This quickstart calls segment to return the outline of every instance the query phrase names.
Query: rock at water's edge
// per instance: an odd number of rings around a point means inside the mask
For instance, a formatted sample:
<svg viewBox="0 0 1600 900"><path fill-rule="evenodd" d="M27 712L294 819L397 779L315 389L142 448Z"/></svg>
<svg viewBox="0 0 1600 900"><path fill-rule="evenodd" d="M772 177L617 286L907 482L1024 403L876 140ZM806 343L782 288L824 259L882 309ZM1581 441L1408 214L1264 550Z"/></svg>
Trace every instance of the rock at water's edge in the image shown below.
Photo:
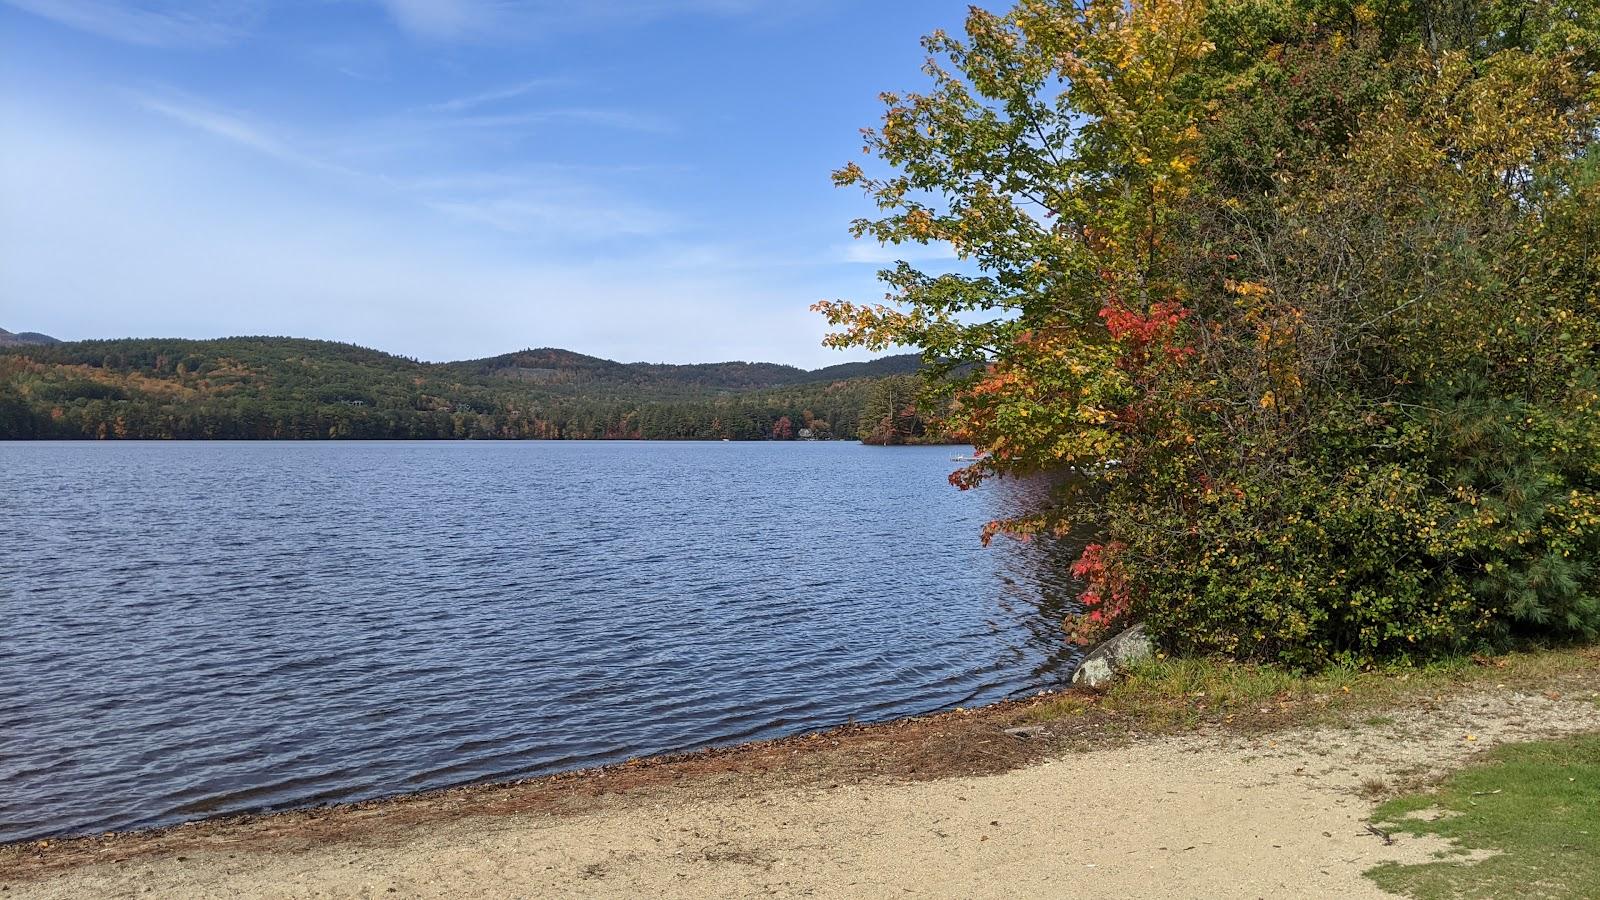
<svg viewBox="0 0 1600 900"><path fill-rule="evenodd" d="M1153 656L1153 648L1142 623L1125 630L1097 647L1082 661L1072 676L1072 683L1098 687L1112 680L1132 665L1148 660Z"/></svg>

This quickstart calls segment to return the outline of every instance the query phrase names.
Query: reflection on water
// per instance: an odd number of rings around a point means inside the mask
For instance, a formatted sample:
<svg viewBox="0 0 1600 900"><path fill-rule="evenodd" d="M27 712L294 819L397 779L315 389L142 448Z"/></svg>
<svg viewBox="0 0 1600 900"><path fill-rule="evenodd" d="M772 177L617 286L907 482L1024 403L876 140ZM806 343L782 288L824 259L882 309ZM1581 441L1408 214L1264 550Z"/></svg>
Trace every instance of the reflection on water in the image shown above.
<svg viewBox="0 0 1600 900"><path fill-rule="evenodd" d="M1001 482L963 493L947 486L950 448L873 448L850 444L651 444L639 443L85 444L0 444L0 604L8 621L0 649L0 840L161 824L222 813L356 799L488 779L503 779L987 701L1056 683L1073 661L1058 625L1075 592L1064 578L1071 542L978 542L982 524L1028 501L1028 483Z"/></svg>
<svg viewBox="0 0 1600 900"><path fill-rule="evenodd" d="M990 546L1007 559L995 569L1002 586L1001 603L1030 631L1032 644L1046 651L1033 674L1045 680L1071 671L1084 651L1066 642L1062 622L1068 614L1080 611L1078 599L1084 585L1069 573L1089 537L1077 534L1064 537L1034 536L1027 540L996 536ZM1045 476L1023 479L1001 479L987 483L984 488L996 494L995 505L1014 514L1040 509L1051 503L1055 483Z"/></svg>

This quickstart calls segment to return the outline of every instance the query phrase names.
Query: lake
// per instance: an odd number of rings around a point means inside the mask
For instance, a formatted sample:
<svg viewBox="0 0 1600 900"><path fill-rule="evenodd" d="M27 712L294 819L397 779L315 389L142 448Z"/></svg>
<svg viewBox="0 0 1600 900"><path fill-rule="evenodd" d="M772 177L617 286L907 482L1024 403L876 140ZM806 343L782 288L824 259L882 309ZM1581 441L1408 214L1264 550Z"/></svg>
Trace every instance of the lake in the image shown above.
<svg viewBox="0 0 1600 900"><path fill-rule="evenodd" d="M963 447L877 448L850 443L305 443L0 443L0 841L160 825L235 812L353 800L485 780L501 780L991 701L1059 682L1074 660L1058 626L1071 586L1060 582L1059 548L1003 541L981 548L981 524L1029 500L1028 485L1000 483L961 493L945 481Z"/></svg>

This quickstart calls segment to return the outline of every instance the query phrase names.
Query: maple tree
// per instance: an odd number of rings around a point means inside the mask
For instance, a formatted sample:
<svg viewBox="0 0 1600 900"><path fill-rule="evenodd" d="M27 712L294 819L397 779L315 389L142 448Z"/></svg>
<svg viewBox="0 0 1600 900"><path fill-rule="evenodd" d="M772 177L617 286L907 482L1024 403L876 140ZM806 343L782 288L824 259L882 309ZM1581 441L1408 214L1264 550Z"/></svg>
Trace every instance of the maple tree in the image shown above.
<svg viewBox="0 0 1600 900"><path fill-rule="evenodd" d="M1600 5L1584 0L1457 2L1453 0L1024 0L1004 15L973 8L962 36L930 35L927 91L886 94L882 125L863 132L868 161L843 166L834 181L864 190L879 212L852 225L855 235L888 243L946 243L961 263L934 274L902 262L884 271L886 303L819 302L838 346L921 348L933 407L988 454L951 479L965 488L992 477L1070 472L1050 503L993 523L985 534L1062 534L1084 527L1100 535L1074 569L1087 582L1077 638L1141 618L1168 648L1314 665L1424 656L1533 634L1594 637L1600 628L1600 419L1600 80Z"/></svg>

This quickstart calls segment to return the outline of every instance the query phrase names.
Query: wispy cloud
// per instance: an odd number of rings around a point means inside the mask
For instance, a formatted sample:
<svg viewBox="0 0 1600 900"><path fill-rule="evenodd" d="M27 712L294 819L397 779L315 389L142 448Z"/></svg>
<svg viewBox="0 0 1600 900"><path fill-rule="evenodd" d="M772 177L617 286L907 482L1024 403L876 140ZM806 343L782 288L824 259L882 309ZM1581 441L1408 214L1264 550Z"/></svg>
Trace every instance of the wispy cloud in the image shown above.
<svg viewBox="0 0 1600 900"><path fill-rule="evenodd" d="M784 15L792 13L792 5L774 0L586 0L576 3L566 0L367 0L404 32L416 38L436 42L529 40L545 37L552 33L639 25L679 16L746 16L760 13ZM0 0L4 4L113 40L153 47L212 47L229 45L248 35L259 17L286 4L284 0L25 0Z"/></svg>
<svg viewBox="0 0 1600 900"><path fill-rule="evenodd" d="M492 28L501 15L500 4L478 0L377 0L401 28L418 36L446 40L484 32Z"/></svg>
<svg viewBox="0 0 1600 900"><path fill-rule="evenodd" d="M511 172L476 171L415 174L407 171L357 169L333 161L342 156L334 139L298 141L285 136L286 130L235 112L223 111L186 97L133 93L137 105L181 125L292 166L340 175L376 189L396 194L456 221L486 226L506 234L580 240L598 240L666 234L677 226L675 218L591 185L580 167L523 167ZM332 147L331 157L305 148L309 146Z"/></svg>
<svg viewBox="0 0 1600 900"><path fill-rule="evenodd" d="M485 225L513 235L541 235L560 234L566 237L594 238L598 239L660 235L672 230L675 223L671 217L648 209L631 205L585 190L545 188L527 187L517 192L429 201L429 207L465 221Z"/></svg>
<svg viewBox="0 0 1600 900"><path fill-rule="evenodd" d="M180 124L295 166L364 177L364 174L302 151L267 127L236 114L220 111L185 98L164 98L134 91L131 96L139 106Z"/></svg>
<svg viewBox="0 0 1600 900"><path fill-rule="evenodd" d="M626 110L600 107L571 107L567 108L547 108L489 114L456 116L444 116L419 120L412 123L415 127L434 130L473 129L506 131L528 126L559 122L584 124L618 130L654 133L665 133L675 130L673 123L663 117Z"/></svg>
<svg viewBox="0 0 1600 900"><path fill-rule="evenodd" d="M461 112L485 106L497 104L520 97L541 89L569 83L567 79L559 78L536 78L510 85L427 105L423 109L430 112L444 112L448 113Z"/></svg>
<svg viewBox="0 0 1600 900"><path fill-rule="evenodd" d="M523 164L498 170L461 170L418 177L407 183L411 189L427 191L498 192L512 191L534 184L563 182L575 183L596 179L612 181L625 176L647 176L658 178L681 175L690 168L680 164L589 164L544 163L540 164Z"/></svg>
<svg viewBox="0 0 1600 900"><path fill-rule="evenodd" d="M125 43L156 47L213 47L233 43L247 33L259 10L257 5L221 0L186 2L182 0L145 0L141 2L119 2L115 0L0 0L6 4L64 25Z"/></svg>
<svg viewBox="0 0 1600 900"><path fill-rule="evenodd" d="M684 15L741 16L759 13L789 13L794 5L783 0L585 0L576 3L571 0L375 0L399 26L416 37L436 41L473 40L541 37L553 32L641 24Z"/></svg>

